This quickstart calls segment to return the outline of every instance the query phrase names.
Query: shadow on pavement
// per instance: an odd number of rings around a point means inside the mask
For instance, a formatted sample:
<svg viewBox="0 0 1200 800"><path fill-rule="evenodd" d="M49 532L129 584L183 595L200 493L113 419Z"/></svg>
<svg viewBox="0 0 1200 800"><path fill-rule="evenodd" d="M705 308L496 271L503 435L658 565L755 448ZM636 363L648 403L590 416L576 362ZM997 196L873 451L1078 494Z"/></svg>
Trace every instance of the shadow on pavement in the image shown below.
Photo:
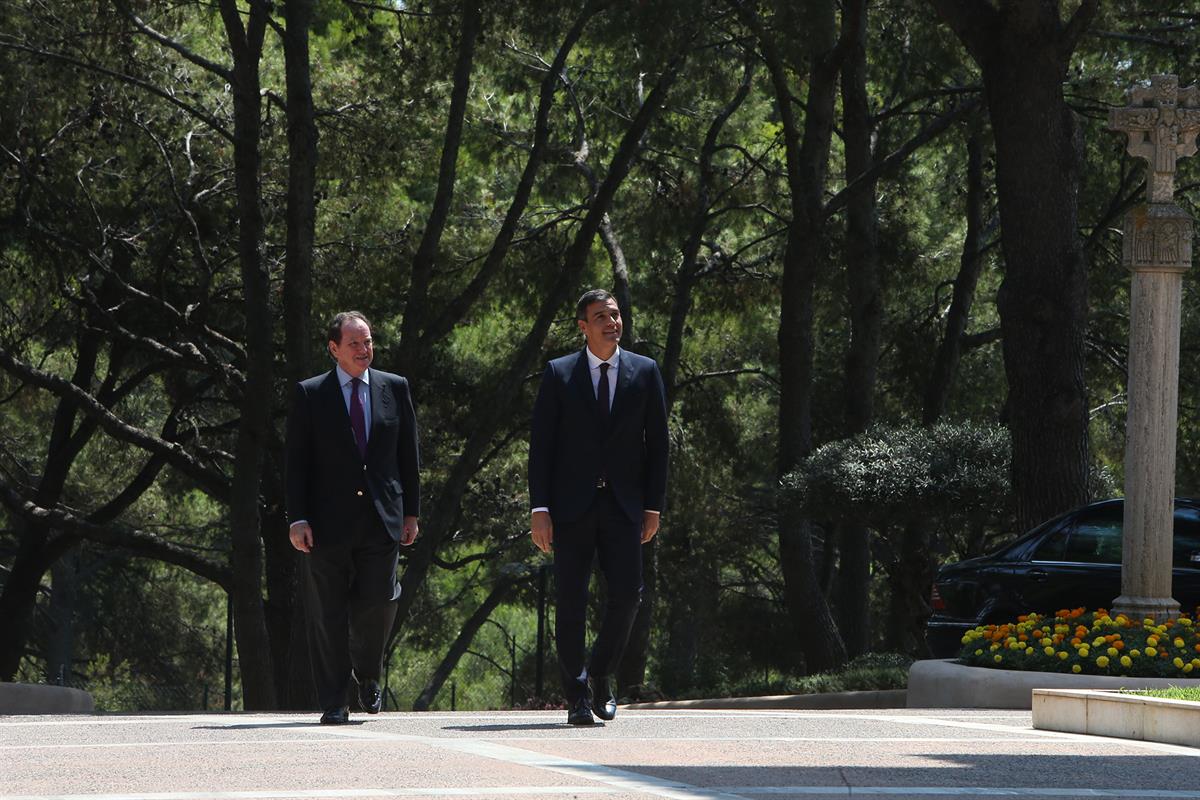
<svg viewBox="0 0 1200 800"><path fill-rule="evenodd" d="M243 730L285 728L306 728L322 727L319 721L315 720L310 722L296 722L249 723L225 725L211 725L193 726L192 730ZM365 720L352 720L343 725L323 726L333 728L349 726L357 726L365 724Z"/></svg>
<svg viewBox="0 0 1200 800"><path fill-rule="evenodd" d="M588 727L589 726L570 726L565 723L532 723L528 724L493 724L471 725L442 726L442 730L472 732L488 732L533 730L560 730L565 731ZM589 727L598 728L602 728L604 723L598 723Z"/></svg>

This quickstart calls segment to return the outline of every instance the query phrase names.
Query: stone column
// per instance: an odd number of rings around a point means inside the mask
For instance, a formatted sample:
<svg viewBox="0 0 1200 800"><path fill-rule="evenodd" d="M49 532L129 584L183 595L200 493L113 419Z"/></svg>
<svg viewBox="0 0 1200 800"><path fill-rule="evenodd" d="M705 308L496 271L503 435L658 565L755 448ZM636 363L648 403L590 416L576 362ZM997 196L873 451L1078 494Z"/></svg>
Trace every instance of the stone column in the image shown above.
<svg viewBox="0 0 1200 800"><path fill-rule="evenodd" d="M1125 219L1126 265L1132 270L1131 293L1128 399L1126 430L1124 528L1121 596L1114 600L1112 611L1139 620L1149 617L1160 620L1179 616L1179 604L1172 596L1173 509L1175 478L1182 273L1191 265L1192 219L1175 205L1153 204L1134 209ZM1164 258L1147 263L1130 257L1146 239L1156 243L1165 241L1171 244L1144 248L1152 254L1160 250ZM1172 262L1169 257L1172 251L1179 254Z"/></svg>
<svg viewBox="0 0 1200 800"><path fill-rule="evenodd" d="M1128 153L1148 160L1147 192L1150 202L1130 210L1124 219L1123 264L1132 270L1127 425L1126 438L1124 527L1121 595L1113 601L1112 614L1122 613L1133 619L1153 618L1159 620L1179 616L1179 603L1172 598L1172 559L1182 274L1192 266L1192 218L1173 203L1174 177L1177 159L1195 153L1200 123L1200 94L1194 86L1180 91L1175 76L1154 76L1150 88L1138 87L1130 92L1131 106L1110 111L1110 129L1128 134Z"/></svg>

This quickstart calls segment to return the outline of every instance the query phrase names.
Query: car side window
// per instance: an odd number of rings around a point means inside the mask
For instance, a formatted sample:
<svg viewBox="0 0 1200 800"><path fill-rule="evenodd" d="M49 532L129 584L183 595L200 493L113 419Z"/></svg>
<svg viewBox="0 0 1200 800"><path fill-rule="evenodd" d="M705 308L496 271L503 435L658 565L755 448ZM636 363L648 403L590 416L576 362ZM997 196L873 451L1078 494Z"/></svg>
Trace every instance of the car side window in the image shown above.
<svg viewBox="0 0 1200 800"><path fill-rule="evenodd" d="M1179 568L1200 569L1200 510L1185 508L1178 508L1175 512L1174 521L1173 566Z"/></svg>
<svg viewBox="0 0 1200 800"><path fill-rule="evenodd" d="M1122 560L1122 533L1123 529L1122 508L1108 506L1093 510L1077 517L1068 537L1062 560L1070 562L1113 564L1120 564Z"/></svg>
<svg viewBox="0 0 1200 800"><path fill-rule="evenodd" d="M1032 557L1033 561L1050 561L1055 562L1064 560L1064 554L1067 540L1070 530L1070 526L1063 526L1046 536L1038 546Z"/></svg>

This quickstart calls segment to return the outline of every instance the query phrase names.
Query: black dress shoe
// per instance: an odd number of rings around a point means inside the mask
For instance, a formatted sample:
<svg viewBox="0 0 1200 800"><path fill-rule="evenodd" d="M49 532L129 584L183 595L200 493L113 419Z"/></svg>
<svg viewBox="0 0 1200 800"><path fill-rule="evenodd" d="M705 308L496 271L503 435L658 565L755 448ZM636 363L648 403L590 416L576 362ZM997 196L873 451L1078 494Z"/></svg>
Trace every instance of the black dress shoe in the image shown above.
<svg viewBox="0 0 1200 800"><path fill-rule="evenodd" d="M358 691L358 695L359 705L361 709L369 714L376 714L380 712L382 707L383 699L382 690L377 680L368 680L359 684Z"/></svg>
<svg viewBox="0 0 1200 800"><path fill-rule="evenodd" d="M591 709L600 720L608 721L614 719L617 707L617 702L611 679L606 677L593 677L589 676L588 681L589 690L592 697Z"/></svg>
<svg viewBox="0 0 1200 800"><path fill-rule="evenodd" d="M349 720L348 708L343 706L327 709L322 715L320 719L320 724L331 725L336 725L347 724Z"/></svg>
<svg viewBox="0 0 1200 800"><path fill-rule="evenodd" d="M591 704L588 697L585 696L578 699L571 704L568 712L568 724L578 726L593 725L594 721L591 708Z"/></svg>

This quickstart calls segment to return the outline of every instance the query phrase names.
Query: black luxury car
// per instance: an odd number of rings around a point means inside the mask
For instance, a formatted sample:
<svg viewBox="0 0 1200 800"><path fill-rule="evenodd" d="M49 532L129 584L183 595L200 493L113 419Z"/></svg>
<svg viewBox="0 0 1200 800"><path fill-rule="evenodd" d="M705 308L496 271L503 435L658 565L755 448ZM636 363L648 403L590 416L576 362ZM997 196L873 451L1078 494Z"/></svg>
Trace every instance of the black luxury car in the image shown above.
<svg viewBox="0 0 1200 800"><path fill-rule="evenodd" d="M1122 549L1123 499L1100 501L1071 511L1045 522L993 554L943 566L935 577L931 600L933 613L927 624L927 641L935 658L948 658L958 654L963 633L978 625L1014 621L1018 615L1033 612L1049 615L1060 609L1087 608L1108 608L1120 593ZM1173 595L1185 613L1193 613L1200 604L1200 500L1178 498L1174 504Z"/></svg>

